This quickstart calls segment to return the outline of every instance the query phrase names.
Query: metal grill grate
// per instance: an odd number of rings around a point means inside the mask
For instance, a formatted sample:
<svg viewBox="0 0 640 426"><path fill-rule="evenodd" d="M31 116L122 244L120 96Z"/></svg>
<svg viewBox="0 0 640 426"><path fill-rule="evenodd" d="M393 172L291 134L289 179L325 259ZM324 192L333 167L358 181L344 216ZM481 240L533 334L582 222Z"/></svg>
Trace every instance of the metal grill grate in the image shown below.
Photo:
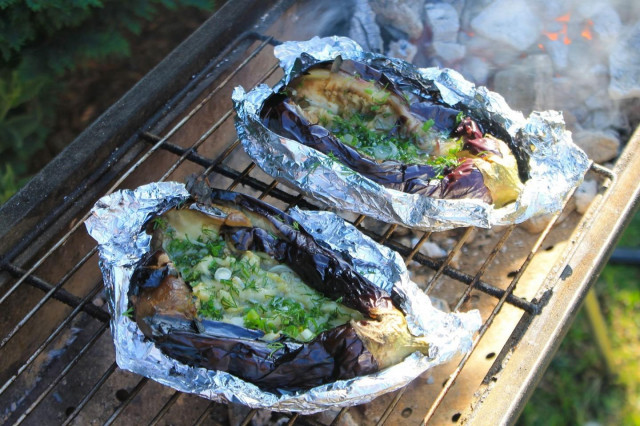
<svg viewBox="0 0 640 426"><path fill-rule="evenodd" d="M5 290L0 299L0 310L24 304L2 319L0 350L5 370L0 377L0 402L14 402L14 409L1 414L10 424L35 423L45 417L66 424L94 419L105 424L124 422L123 417L152 425L163 423L184 404L193 407L189 416L179 418L182 424L210 424L225 408L220 404L177 392L118 369L107 332L109 315L103 307L95 306L103 286L97 268L96 248L85 234L83 223L89 213L69 221L59 237L26 266L20 266L19 255L100 177L124 162L126 166L112 178L109 188L96 196L151 181L178 180L195 171L207 177L214 186L247 192L287 209L295 206L315 210L314 203L263 175L243 152L232 125L234 114L228 102L230 88L241 82L245 87L277 81L280 72L268 47L277 43L272 37L247 32L211 63L223 64L233 50L242 50L244 59L200 74L189 87L209 87L193 104L182 92L176 97L175 105L196 104L188 110L177 109L167 116L154 116L155 126L124 145L69 195L71 201L64 202L46 216L16 245L5 253L0 268L10 277L0 284ZM459 406L452 411L441 407L474 356L488 360L479 374L483 379L496 359L496 353L514 349L514 339L505 342L488 355L479 355L479 346L507 305L512 307L516 320L507 332L508 337L520 318L539 314L548 300L539 283L528 298L517 293L537 254L548 249L555 224L563 212L552 217L542 232L524 242L516 226L490 231L467 229L449 232L451 247L444 259L433 259L421 251L426 243L439 236L428 232L410 237L407 231L396 225L386 225L361 216L347 218L371 237L399 252L414 270L427 271L424 287L429 294L444 299L455 310L467 310L476 302L482 310L483 324L473 343L472 351L433 374L446 379L438 391L428 379L404 388L385 398L374 409L377 423L425 423L443 418L456 422L461 418ZM504 253L528 244L515 266L509 264L508 280L494 278L492 271L504 268ZM487 242L473 263L460 262L472 240L476 240L481 233ZM609 170L594 164L592 171L600 176L601 194L605 194L617 177ZM118 403L103 403L115 376L123 376L127 386L116 393ZM316 417L274 413L289 420L287 424L321 424ZM70 383L81 387L80 398L70 402L62 393ZM353 409L344 408L322 423L340 424ZM420 395L421 406L419 410L405 402L409 395ZM248 424L258 411L250 410L240 419L240 424ZM574 235L589 225L583 222L563 233ZM94 359L98 347L106 348L99 362ZM569 245L560 258L566 262L573 246ZM478 386L466 390L466 405ZM556 272L549 267L543 274L550 277ZM151 391L161 394L162 398L149 398ZM35 293L32 288L40 289L45 295ZM38 380L31 376L33 371L39 373Z"/></svg>

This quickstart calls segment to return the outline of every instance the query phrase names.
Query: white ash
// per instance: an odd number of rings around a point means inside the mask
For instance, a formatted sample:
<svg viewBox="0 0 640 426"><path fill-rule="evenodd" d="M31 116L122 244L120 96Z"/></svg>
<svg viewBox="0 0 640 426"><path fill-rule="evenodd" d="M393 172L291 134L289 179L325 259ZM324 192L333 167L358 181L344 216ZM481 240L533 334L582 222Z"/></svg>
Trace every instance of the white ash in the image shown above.
<svg viewBox="0 0 640 426"><path fill-rule="evenodd" d="M534 54L523 59L520 64L508 68L500 71L495 74L495 90L506 98L505 99L514 109L522 111L526 114L530 113L534 110L539 110L544 109L544 106L553 103L554 97L553 87L546 83L553 78L553 65L551 60L547 55L541 54Z"/></svg>
<svg viewBox="0 0 640 426"><path fill-rule="evenodd" d="M622 30L623 24L617 11L609 4L603 1L604 2L591 3L587 2L579 4L577 9L583 18L590 19L593 23L593 31L603 40L608 42L616 40Z"/></svg>
<svg viewBox="0 0 640 426"><path fill-rule="evenodd" d="M609 94L614 99L623 99L640 97L640 21L635 26L629 29L625 36L621 38L614 48L610 55L610 66L611 82L609 88Z"/></svg>
<svg viewBox="0 0 640 426"><path fill-rule="evenodd" d="M412 62L418 50L417 46L413 44L406 40L399 40L397 41L393 41L389 44L389 48L386 54L388 56L404 60L408 62Z"/></svg>
<svg viewBox="0 0 640 426"><path fill-rule="evenodd" d="M420 253L426 256L434 259L438 259L443 258L447 256L447 252L434 242L429 241L425 241L421 246L419 250ZM419 242L417 238L412 241L412 247Z"/></svg>
<svg viewBox="0 0 640 426"><path fill-rule="evenodd" d="M486 60L476 56L467 55L459 65L460 72L477 85L486 85L491 72L489 64Z"/></svg>
<svg viewBox="0 0 640 426"><path fill-rule="evenodd" d="M442 59L445 64L451 64L462 59L465 55L466 51L466 47L458 43L452 42L447 42L437 41L432 44L435 55Z"/></svg>
<svg viewBox="0 0 640 426"><path fill-rule="evenodd" d="M350 22L349 37L360 44L364 49L374 52L383 52L383 41L380 33L380 29L376 21L376 16L367 0L355 0L355 11Z"/></svg>
<svg viewBox="0 0 640 426"><path fill-rule="evenodd" d="M573 141L584 150L591 159L597 163L603 163L618 157L620 146L620 142L616 135L610 132L586 130L582 130L573 134Z"/></svg>
<svg viewBox="0 0 640 426"><path fill-rule="evenodd" d="M519 225L528 232L532 234L539 234L549 225L553 218L555 214L549 214L547 215L539 216L528 220ZM575 198L572 197L567 203L566 207L565 207L560 216L555 223L554 226L556 226L561 223L576 209Z"/></svg>
<svg viewBox="0 0 640 426"><path fill-rule="evenodd" d="M460 26L460 19L457 11L451 4L445 3L436 3L430 2L425 5L425 21L432 35L432 42L456 42Z"/></svg>
<svg viewBox="0 0 640 426"><path fill-rule="evenodd" d="M598 185L596 181L587 179L577 188L574 196L575 198L576 211L581 214L585 213L593 200L596 197Z"/></svg>
<svg viewBox="0 0 640 426"><path fill-rule="evenodd" d="M402 31L408 35L409 39L417 39L422 33L424 28L423 19L424 0L369 0L371 7L378 17L379 21L392 26Z"/></svg>
<svg viewBox="0 0 640 426"><path fill-rule="evenodd" d="M490 4L477 15L471 22L471 28L477 33L487 38L504 43L520 50L525 50L535 43L539 37L542 30L542 22L532 11L525 0L498 0Z"/></svg>

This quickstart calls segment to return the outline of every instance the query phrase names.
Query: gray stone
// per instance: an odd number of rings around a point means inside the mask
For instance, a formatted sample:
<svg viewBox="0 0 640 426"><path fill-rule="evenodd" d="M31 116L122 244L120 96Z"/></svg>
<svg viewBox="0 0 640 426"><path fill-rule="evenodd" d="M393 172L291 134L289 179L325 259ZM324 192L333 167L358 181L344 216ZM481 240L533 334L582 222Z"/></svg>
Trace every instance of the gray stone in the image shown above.
<svg viewBox="0 0 640 426"><path fill-rule="evenodd" d="M356 0L355 7L355 11L351 19L349 33L349 37L359 43L365 50L375 52L383 52L383 43L379 27L375 20L375 14L371 8L367 0Z"/></svg>
<svg viewBox="0 0 640 426"><path fill-rule="evenodd" d="M541 54L527 56L518 64L496 73L494 80L494 87L497 92L504 96L510 106L527 114L534 110L544 110L549 108L554 102L553 87L552 85L553 69L549 56Z"/></svg>
<svg viewBox="0 0 640 426"><path fill-rule="evenodd" d="M584 214L587 210L589 206L597 194L597 182L594 180L585 180L576 190L574 195L576 208L576 211L581 214Z"/></svg>
<svg viewBox="0 0 640 426"><path fill-rule="evenodd" d="M404 60L408 62L412 62L418 50L415 45L406 40L399 40L390 42L388 51L386 56L388 56Z"/></svg>
<svg viewBox="0 0 640 426"><path fill-rule="evenodd" d="M537 41L542 29L542 22L532 11L525 0L497 0L484 9L471 22L472 29L477 33L487 38L509 45L518 50L524 51Z"/></svg>
<svg viewBox="0 0 640 426"><path fill-rule="evenodd" d="M573 136L573 140L579 147L583 149L590 159L597 163L603 163L617 157L620 149L620 141L615 135L609 132L586 130L576 132Z"/></svg>
<svg viewBox="0 0 640 426"><path fill-rule="evenodd" d="M378 15L378 19L384 24L390 25L408 34L410 39L417 39L422 33L424 28L422 18L424 10L424 0L369 0L372 10Z"/></svg>
<svg viewBox="0 0 640 426"><path fill-rule="evenodd" d="M609 58L610 74L611 79L609 87L609 93L612 99L624 99L640 97L640 21L635 26L629 29L624 37L621 37L611 53Z"/></svg>
<svg viewBox="0 0 640 426"><path fill-rule="evenodd" d="M425 6L426 22L429 27L432 34L432 40L435 42L453 42L457 41L458 32L460 27L458 12L452 5L445 3L427 3Z"/></svg>
<svg viewBox="0 0 640 426"><path fill-rule="evenodd" d="M447 64L455 62L461 59L465 56L466 48L462 45L457 43L443 42L435 42L432 44L434 51L435 55L439 57Z"/></svg>

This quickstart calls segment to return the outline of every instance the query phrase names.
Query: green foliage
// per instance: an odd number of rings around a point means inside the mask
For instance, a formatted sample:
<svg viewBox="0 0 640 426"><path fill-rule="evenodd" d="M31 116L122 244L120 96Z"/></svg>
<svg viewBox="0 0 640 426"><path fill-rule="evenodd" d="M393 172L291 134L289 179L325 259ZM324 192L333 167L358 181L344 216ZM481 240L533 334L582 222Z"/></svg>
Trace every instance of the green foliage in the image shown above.
<svg viewBox="0 0 640 426"><path fill-rule="evenodd" d="M55 106L56 92L63 89L57 81L68 71L76 69L89 61L101 61L130 55L130 37L141 32L144 20L151 20L160 13L165 13L187 6L210 10L213 6L213 0L0 0L0 116L0 153L4 167L0 167L0 202L4 201L11 190L15 191L28 172L28 161L38 150L42 149L55 118Z"/></svg>

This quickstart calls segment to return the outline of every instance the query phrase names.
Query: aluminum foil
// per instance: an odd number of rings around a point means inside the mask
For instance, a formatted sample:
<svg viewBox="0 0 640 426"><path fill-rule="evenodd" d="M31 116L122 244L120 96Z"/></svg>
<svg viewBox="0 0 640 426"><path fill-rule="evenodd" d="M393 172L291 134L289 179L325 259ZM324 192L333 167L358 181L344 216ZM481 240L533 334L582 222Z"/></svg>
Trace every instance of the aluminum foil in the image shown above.
<svg viewBox="0 0 640 426"><path fill-rule="evenodd" d="M534 216L552 213L561 210L565 199L581 182L591 163L586 154L572 142L571 135L566 129L561 113L556 111L533 112L526 120L521 113L511 110L502 96L467 81L457 72L450 69L428 68L420 69L403 61L364 51L356 42L344 37L315 38L307 41L282 43L273 50L285 74L283 79L272 88L262 84L247 93L242 87L236 87L232 96L237 113L236 126L240 138L247 153L266 173L317 200L324 206L367 215L389 223L394 223L422 230L438 231L464 226L488 227L522 222ZM439 91L445 103L456 108L462 108L474 118L491 121L503 129L512 137L514 155L529 167L529 176L520 195L516 201L498 209L479 200L466 199L444 200L416 194L410 194L386 188L357 173L314 149L271 132L261 123L260 114L264 101L273 93L285 86L303 70L316 63L335 59L339 54L344 58L369 63L374 60L386 59L386 65Z"/></svg>
<svg viewBox="0 0 640 426"><path fill-rule="evenodd" d="M256 386L224 372L191 367L166 356L142 334L136 323L127 316L130 279L137 263L150 249L150 236L143 231L143 226L154 214L158 214L188 198L188 194L183 184L170 182L148 184L133 190L123 190L101 198L94 206L86 223L89 234L99 242L99 262L104 278L112 319L110 324L116 350L116 360L119 367L150 378L180 391L192 393L217 401L239 403L255 408L304 413L308 414L333 408L365 403L384 393L403 387L427 369L447 361L456 353L470 350L473 334L482 325L479 311L463 313L445 313L433 307L427 295L412 282L401 257L391 250L376 243L334 214L327 212L311 212L294 209L290 215L321 243L339 253L359 271L377 285L388 290L394 287L403 298L402 308L406 313L411 332L417 335L425 334L429 336L431 344L429 357L416 353L394 366L373 374L327 384L305 391L277 394L263 391Z"/></svg>

